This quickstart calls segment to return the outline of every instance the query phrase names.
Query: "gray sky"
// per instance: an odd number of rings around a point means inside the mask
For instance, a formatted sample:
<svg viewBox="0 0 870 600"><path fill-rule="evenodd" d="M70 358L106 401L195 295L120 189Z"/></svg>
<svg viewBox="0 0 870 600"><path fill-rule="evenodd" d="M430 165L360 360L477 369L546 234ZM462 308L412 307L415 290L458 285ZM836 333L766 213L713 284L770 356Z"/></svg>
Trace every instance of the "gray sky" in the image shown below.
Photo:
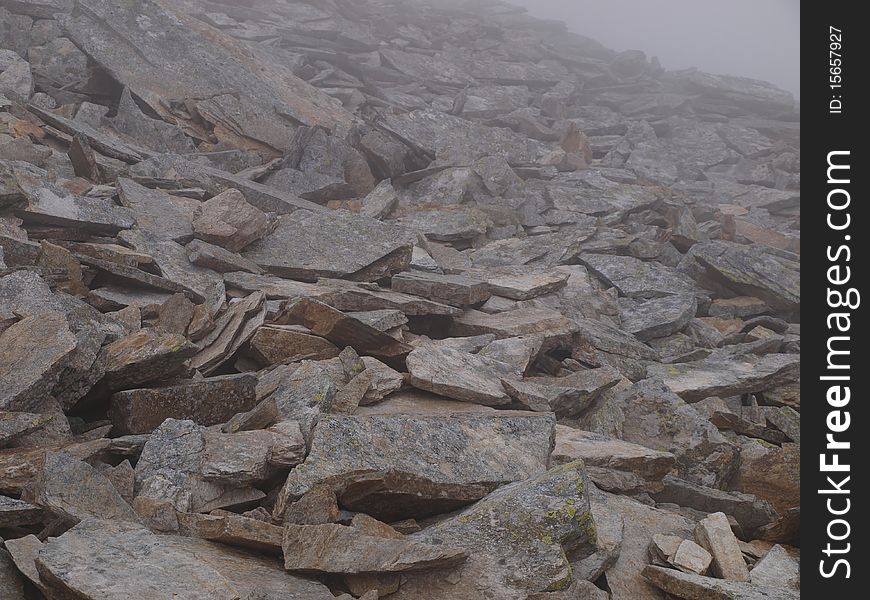
<svg viewBox="0 0 870 600"><path fill-rule="evenodd" d="M592 38L615 50L636 49L644 51L648 56L658 56L663 66L670 70L697 67L708 72L752 77L769 81L799 96L800 76L799 0L508 0L513 3L524 6L535 16L565 21L571 30Z"/></svg>

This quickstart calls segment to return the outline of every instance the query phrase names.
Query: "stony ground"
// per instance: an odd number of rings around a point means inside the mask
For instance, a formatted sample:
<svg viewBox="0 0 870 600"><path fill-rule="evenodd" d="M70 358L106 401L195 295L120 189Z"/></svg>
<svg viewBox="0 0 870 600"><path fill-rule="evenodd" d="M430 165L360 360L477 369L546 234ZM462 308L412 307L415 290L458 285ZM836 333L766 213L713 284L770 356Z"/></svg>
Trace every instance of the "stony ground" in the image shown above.
<svg viewBox="0 0 870 600"><path fill-rule="evenodd" d="M618 52L494 0L0 0L0 598L60 600L326 600L333 597L408 600L797 599L799 514L799 108L790 95L763 82L691 71L667 72L639 51Z"/></svg>

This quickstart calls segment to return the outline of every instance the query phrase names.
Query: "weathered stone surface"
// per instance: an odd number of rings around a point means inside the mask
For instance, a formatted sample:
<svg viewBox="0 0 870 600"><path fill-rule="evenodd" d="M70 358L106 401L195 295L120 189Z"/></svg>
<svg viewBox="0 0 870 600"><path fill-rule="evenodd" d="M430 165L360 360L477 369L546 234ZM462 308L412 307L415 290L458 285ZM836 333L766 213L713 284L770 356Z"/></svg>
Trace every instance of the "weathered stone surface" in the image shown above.
<svg viewBox="0 0 870 600"><path fill-rule="evenodd" d="M777 308L788 310L800 309L800 275L797 261L786 258L765 250L763 246L744 246L718 241L700 245L692 249L696 261L706 269L709 274L740 294L758 297Z"/></svg>
<svg viewBox="0 0 870 600"><path fill-rule="evenodd" d="M189 419L201 425L214 425L224 422L237 413L252 409L255 405L257 377L250 374L238 374L194 380L162 388L128 390L115 393L112 397L109 415L113 424L113 433L122 435L142 433L150 433L168 418L179 419Z"/></svg>
<svg viewBox="0 0 870 600"><path fill-rule="evenodd" d="M256 274L262 274L262 270L259 266L236 253L198 239L194 239L185 246L189 260L192 264L221 273L245 271Z"/></svg>
<svg viewBox="0 0 870 600"><path fill-rule="evenodd" d="M618 371L609 367L579 371L563 377L530 377L517 382L506 378L502 380L505 391L514 401L531 410L556 413L560 417L576 417L586 409L603 391L613 386L622 378Z"/></svg>
<svg viewBox="0 0 870 600"><path fill-rule="evenodd" d="M650 365L649 370L650 376L660 377L671 390L688 402L694 402L713 396L725 397L756 392L760 392L797 380L800 362L800 355L786 354L779 354L728 356L714 354L705 360L667 365Z"/></svg>
<svg viewBox="0 0 870 600"><path fill-rule="evenodd" d="M706 513L722 512L734 518L746 534L751 535L759 528L775 522L779 516L769 503L750 494L725 491L692 483L667 474L662 481L664 489L651 495L657 502L674 504L695 509Z"/></svg>
<svg viewBox="0 0 870 600"><path fill-rule="evenodd" d="M736 539L727 518L724 513L718 512L709 515L698 523L695 530L695 538L697 542L709 551L713 558L711 566L712 573L718 577L732 581L749 581L749 573Z"/></svg>
<svg viewBox="0 0 870 600"><path fill-rule="evenodd" d="M165 379L179 372L186 360L196 354L198 347L180 335L164 333L149 329L144 329L106 345L101 352L105 358L105 375L101 383L110 390L116 390L134 387L150 381Z"/></svg>
<svg viewBox="0 0 870 600"><path fill-rule="evenodd" d="M426 574L408 577L395 597L403 599L420 597L421 593L433 593L459 599L471 598L481 589L504 598L516 598L528 593L562 589L571 586L572 574L568 556L583 557L595 550L596 540L594 518L590 509L586 477L581 463L576 462L553 468L528 480L504 486L472 506L449 518L410 537L414 541L443 544L466 549L469 559L446 578L443 574Z"/></svg>
<svg viewBox="0 0 870 600"><path fill-rule="evenodd" d="M161 239L168 239L184 245L193 237L192 221L199 202L189 199L172 196L159 190L153 190L140 185L131 179L118 179L118 191L120 200L123 206L130 210L138 228Z"/></svg>
<svg viewBox="0 0 870 600"><path fill-rule="evenodd" d="M543 295L551 293L565 286L570 274L557 270L537 271L524 267L517 267L513 268L503 267L485 271L472 273L484 280L491 293L498 296L519 300L528 300Z"/></svg>
<svg viewBox="0 0 870 600"><path fill-rule="evenodd" d="M739 450L693 408L668 389L659 379L643 380L624 390L605 402L616 415L617 427L620 439L644 446L670 452L676 457L674 474L695 483L716 487L728 481L737 467L736 460ZM601 412L605 407L595 406L592 412ZM593 415L584 415L584 419L589 419Z"/></svg>
<svg viewBox="0 0 870 600"><path fill-rule="evenodd" d="M280 218L276 228L271 234L247 247L243 255L269 272L284 277L306 280L312 280L322 277L346 278L357 281L373 281L402 270L408 266L411 256L411 246L395 227L370 218L341 211L326 213L300 210Z"/></svg>
<svg viewBox="0 0 870 600"><path fill-rule="evenodd" d="M755 587L746 583L727 581L652 565L643 568L643 577L658 588L678 598L689 600L790 600L798 599L800 595L790 590Z"/></svg>
<svg viewBox="0 0 870 600"><path fill-rule="evenodd" d="M255 519L219 511L207 515L192 513L184 513L179 515L179 522L181 534L270 554L281 554L282 531L281 527Z"/></svg>
<svg viewBox="0 0 870 600"><path fill-rule="evenodd" d="M40 475L26 495L34 502L57 516L74 524L89 517L121 521L136 521L136 516L129 504L124 500L111 482L90 465L64 452L47 452Z"/></svg>
<svg viewBox="0 0 870 600"><path fill-rule="evenodd" d="M690 540L682 540L670 561L673 566L684 572L700 575L704 575L711 564L712 556L702 547Z"/></svg>
<svg viewBox="0 0 870 600"><path fill-rule="evenodd" d="M466 275L444 275L432 273L406 272L395 275L391 280L391 286L394 291L420 296L454 306L461 307L478 304L487 300L490 294L483 281Z"/></svg>
<svg viewBox="0 0 870 600"><path fill-rule="evenodd" d="M623 329L643 341L664 337L680 331L695 315L697 310L697 301L695 297L689 296L669 296L662 298L654 299L638 304L629 304L621 307L620 314Z"/></svg>
<svg viewBox="0 0 870 600"><path fill-rule="evenodd" d="M509 404L511 400L502 384L503 380L513 380L519 375L511 365L492 359L449 348L432 345L426 345L411 352L406 360L410 376L409 383L415 387L453 399L493 406Z"/></svg>
<svg viewBox="0 0 870 600"><path fill-rule="evenodd" d="M561 425L556 425L556 444L552 457L553 461L560 464L583 459L593 481L597 480L595 468L601 469L621 471L635 474L647 482L661 481L673 467L675 458L673 454L644 447L636 444L590 432L575 429Z"/></svg>
<svg viewBox="0 0 870 600"><path fill-rule="evenodd" d="M266 214L246 201L244 196L237 190L229 189L217 195L200 205L196 212L193 227L196 236L200 239L223 247L237 253L253 242L267 235L272 227L272 223Z"/></svg>
<svg viewBox="0 0 870 600"><path fill-rule="evenodd" d="M770 590L785 589L799 596L800 588L800 579L799 564L781 545L775 545L755 564L750 573L750 580L753 585Z"/></svg>
<svg viewBox="0 0 870 600"><path fill-rule="evenodd" d="M29 525L34 525L42 522L43 516L43 510L40 506L21 500L5 496L0 496L0 527L8 528Z"/></svg>
<svg viewBox="0 0 870 600"><path fill-rule="evenodd" d="M224 483L238 487L261 482L269 475L269 463L273 438L272 432L257 430L232 433L225 433L209 431L204 433L204 448L200 468L203 479L213 482Z"/></svg>
<svg viewBox="0 0 870 600"><path fill-rule="evenodd" d="M266 306L265 295L261 292L255 292L247 297L230 305L226 312L217 319L213 330L198 342L202 350L191 358L190 366L199 370L205 374L211 374L227 360L252 337L257 329L264 324L266 313Z"/></svg>
<svg viewBox="0 0 870 600"><path fill-rule="evenodd" d="M276 560L259 557L206 541L188 537L156 535L138 524L89 519L44 545L36 558L39 574L52 588L90 600L128 598L132 596L156 598L166 594L197 600L230 600L257 596L269 600L283 600L296 597L302 600L327 600L333 597L324 585L286 574Z"/></svg>
<svg viewBox="0 0 870 600"><path fill-rule="evenodd" d="M273 321L281 325L301 325L309 329L312 333L325 338L339 347L351 346L361 355L369 355L382 360L389 364L403 363L404 359L411 351L411 347L325 304L305 298L298 298L284 303L281 314Z"/></svg>
<svg viewBox="0 0 870 600"><path fill-rule="evenodd" d="M312 334L305 327L290 325L267 325L259 328L249 342L250 348L265 364L270 365L308 360L320 360L334 357L338 355L339 349L333 344L324 338Z"/></svg>
<svg viewBox="0 0 870 600"><path fill-rule="evenodd" d="M466 556L465 552L442 543L435 545L403 539L396 539L371 535L357 528L334 524L305 525L285 524L284 529L284 568L291 571L350 574L373 573L396 573L452 566L463 561Z"/></svg>
<svg viewBox="0 0 870 600"><path fill-rule="evenodd" d="M275 516L280 518L289 502L299 498L317 484L328 484L339 491L341 505L390 520L442 512L481 498L499 485L538 474L545 470L552 441L554 421L553 416L511 412L500 412L492 415L439 415L331 416L322 418L314 433L310 454L305 463L291 471L275 509ZM398 438L416 440L413 445L398 444Z"/></svg>
<svg viewBox="0 0 870 600"><path fill-rule="evenodd" d="M137 497L134 506L142 514L141 502L164 503L178 512L206 512L213 509L247 503L263 497L263 493L251 488L230 486L223 483L206 481L202 474L203 457L206 451L206 439L204 429L191 421L168 419L155 430L144 447L136 468L135 488Z"/></svg>
<svg viewBox="0 0 870 600"><path fill-rule="evenodd" d="M570 334L577 330L576 324L558 312L546 309L530 308L521 308L496 314L489 314L474 310L467 310L455 318L450 329L451 334L457 336L471 336L491 333L500 338L512 337L536 333L544 333L548 337Z"/></svg>
<svg viewBox="0 0 870 600"><path fill-rule="evenodd" d="M633 298L658 298L678 294L692 294L694 290L691 280L681 274L658 263L646 262L632 257L601 254L585 254L580 257L581 262L608 285L617 288L621 295Z"/></svg>
<svg viewBox="0 0 870 600"><path fill-rule="evenodd" d="M52 388L57 384L62 371L67 365L77 347L77 341L63 315L54 311L27 317L0 333L0 408L7 410L27 410L39 407L50 396Z"/></svg>

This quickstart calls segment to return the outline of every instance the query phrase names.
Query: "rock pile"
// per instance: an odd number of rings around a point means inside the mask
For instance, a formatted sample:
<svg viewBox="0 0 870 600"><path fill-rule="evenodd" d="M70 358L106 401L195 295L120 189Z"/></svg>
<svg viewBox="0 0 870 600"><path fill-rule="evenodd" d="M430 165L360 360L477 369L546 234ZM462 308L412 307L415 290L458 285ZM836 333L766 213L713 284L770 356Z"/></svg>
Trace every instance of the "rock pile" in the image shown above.
<svg viewBox="0 0 870 600"><path fill-rule="evenodd" d="M329 598L482 600L623 600L796 598L799 521L799 110L789 94L760 81L690 71L667 72L639 51L617 52L496 0L0 0L0 595L5 599L325 600Z"/></svg>

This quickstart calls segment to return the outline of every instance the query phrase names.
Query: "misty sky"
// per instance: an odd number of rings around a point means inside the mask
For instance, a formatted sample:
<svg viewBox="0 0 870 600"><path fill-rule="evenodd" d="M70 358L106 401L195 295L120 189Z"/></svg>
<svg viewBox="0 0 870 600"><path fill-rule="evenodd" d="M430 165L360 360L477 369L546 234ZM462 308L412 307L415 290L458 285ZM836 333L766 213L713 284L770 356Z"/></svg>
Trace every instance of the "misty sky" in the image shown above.
<svg viewBox="0 0 870 600"><path fill-rule="evenodd" d="M535 16L565 21L571 30L592 38L615 50L635 49L642 50L649 56L658 56L663 66L670 70L696 67L713 73L737 75L767 80L799 96L800 76L799 0L508 0L513 3L524 6Z"/></svg>

